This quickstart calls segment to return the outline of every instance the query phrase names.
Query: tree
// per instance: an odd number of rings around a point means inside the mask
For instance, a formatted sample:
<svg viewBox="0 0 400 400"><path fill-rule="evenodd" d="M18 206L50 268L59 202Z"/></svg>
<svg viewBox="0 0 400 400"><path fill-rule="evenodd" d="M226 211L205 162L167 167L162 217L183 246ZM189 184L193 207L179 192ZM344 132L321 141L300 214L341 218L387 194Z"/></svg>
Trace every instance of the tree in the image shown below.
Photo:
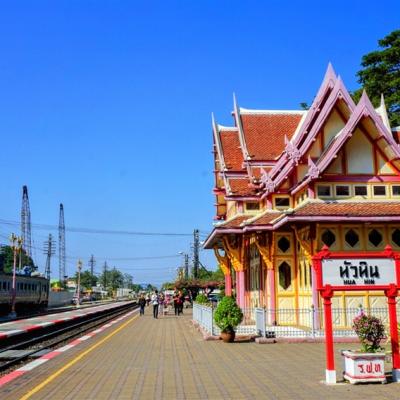
<svg viewBox="0 0 400 400"><path fill-rule="evenodd" d="M384 95L390 122L393 127L400 125L400 30L395 30L382 39L378 41L380 49L369 53L363 56L361 64L363 68L357 72L358 81L363 87L353 93L356 102L360 97L364 88L375 107L379 106L381 94Z"/></svg>
<svg viewBox="0 0 400 400"><path fill-rule="evenodd" d="M113 269L105 271L100 275L99 280L103 285L105 289L110 289L114 291L118 288L123 287L124 283L124 275L118 270L114 267Z"/></svg>
<svg viewBox="0 0 400 400"><path fill-rule="evenodd" d="M96 285L98 279L94 274L93 276L89 270L84 270L86 271L81 272L80 277L80 284L82 288L89 289ZM78 277L78 273L76 273L75 278L74 278L77 283Z"/></svg>
<svg viewBox="0 0 400 400"><path fill-rule="evenodd" d="M0 271L4 271L6 273L11 273L13 269L13 260L14 256L13 254L13 250L11 246L6 245L0 247ZM28 257L25 250L21 249L22 255L21 263L22 267L28 266L32 271L38 268L33 263L32 258ZM19 252L17 252L17 257L16 264L17 270L19 266Z"/></svg>

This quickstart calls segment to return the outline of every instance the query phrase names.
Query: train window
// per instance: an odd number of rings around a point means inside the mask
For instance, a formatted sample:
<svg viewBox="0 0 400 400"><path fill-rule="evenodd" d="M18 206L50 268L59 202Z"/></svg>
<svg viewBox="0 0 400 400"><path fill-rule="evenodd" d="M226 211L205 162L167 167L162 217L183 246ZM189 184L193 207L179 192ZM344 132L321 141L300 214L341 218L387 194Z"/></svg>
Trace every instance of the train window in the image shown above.
<svg viewBox="0 0 400 400"><path fill-rule="evenodd" d="M6 283L4 280L2 283L2 289L3 291L6 290Z"/></svg>

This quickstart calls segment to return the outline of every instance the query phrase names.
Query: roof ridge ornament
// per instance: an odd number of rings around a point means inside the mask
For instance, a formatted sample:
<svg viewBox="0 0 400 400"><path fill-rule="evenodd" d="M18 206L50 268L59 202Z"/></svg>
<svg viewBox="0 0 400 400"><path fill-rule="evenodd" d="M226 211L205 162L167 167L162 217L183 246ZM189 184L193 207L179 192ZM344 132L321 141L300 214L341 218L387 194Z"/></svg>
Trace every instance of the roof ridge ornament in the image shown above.
<svg viewBox="0 0 400 400"><path fill-rule="evenodd" d="M286 134L284 138L285 142L285 150L284 150L288 157L288 158L294 162L296 166L298 165L301 158L301 154L300 152L294 144L288 139L287 135Z"/></svg>
<svg viewBox="0 0 400 400"><path fill-rule="evenodd" d="M260 180L262 185L264 185L267 193L271 193L274 192L275 188L275 185L271 177L268 173L264 168L261 168L261 175Z"/></svg>
<svg viewBox="0 0 400 400"><path fill-rule="evenodd" d="M320 171L316 165L313 161L310 155L308 158L308 164L309 170L308 168L307 176L311 179L316 179L319 177L320 173Z"/></svg>

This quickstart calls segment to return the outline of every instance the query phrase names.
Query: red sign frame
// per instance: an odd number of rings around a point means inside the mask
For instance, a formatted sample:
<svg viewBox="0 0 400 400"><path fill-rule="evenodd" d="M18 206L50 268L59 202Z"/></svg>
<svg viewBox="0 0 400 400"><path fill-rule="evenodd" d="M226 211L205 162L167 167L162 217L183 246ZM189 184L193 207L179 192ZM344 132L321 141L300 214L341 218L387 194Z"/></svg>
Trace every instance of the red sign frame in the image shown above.
<svg viewBox="0 0 400 400"><path fill-rule="evenodd" d="M395 263L396 282L392 283L400 289L400 253L394 252L388 244L383 251L379 252L330 252L328 247L324 246L321 251L312 257L313 261L313 266L316 270L317 286L318 291L328 290L339 291L353 291L376 290L387 290L393 285L343 285L339 286L323 285L322 266L322 259L350 259L369 258L367 259L376 258L384 258L393 259Z"/></svg>
<svg viewBox="0 0 400 400"><path fill-rule="evenodd" d="M325 333L326 351L326 383L331 384L336 382L336 372L334 362L333 334L332 313L332 297L335 291L348 291L383 290L388 302L390 326L390 332L392 351L392 362L393 368L392 375L393 381L400 381L400 359L396 307L396 299L400 285L400 253L394 252L388 244L382 252L330 252L328 247L324 246L321 251L312 257L313 267L316 272L316 279L317 289L323 298L324 302ZM395 263L396 282L388 285L348 285L334 286L327 284L323 286L322 265L324 259L344 259L376 258L385 258L394 259Z"/></svg>

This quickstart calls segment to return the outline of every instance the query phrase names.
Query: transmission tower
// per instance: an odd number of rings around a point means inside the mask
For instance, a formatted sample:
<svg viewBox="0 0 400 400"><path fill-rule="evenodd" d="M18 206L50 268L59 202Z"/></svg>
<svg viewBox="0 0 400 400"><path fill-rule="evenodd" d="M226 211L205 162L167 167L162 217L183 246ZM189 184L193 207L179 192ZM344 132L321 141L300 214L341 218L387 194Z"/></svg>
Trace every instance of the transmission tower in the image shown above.
<svg viewBox="0 0 400 400"><path fill-rule="evenodd" d="M27 256L32 257L31 229L31 218L27 186L24 185L23 188L22 204L21 213L21 234L23 241L22 245L25 252Z"/></svg>
<svg viewBox="0 0 400 400"><path fill-rule="evenodd" d="M194 231L194 237L193 256L193 277L196 279L198 277L199 265L199 250L200 244L199 235L199 231L200 230L196 229Z"/></svg>
<svg viewBox="0 0 400 400"><path fill-rule="evenodd" d="M59 219L58 237L59 241L59 277L60 285L64 282L66 274L66 268L65 270L66 260L65 235L65 231L64 212L63 204L60 204Z"/></svg>
<svg viewBox="0 0 400 400"><path fill-rule="evenodd" d="M51 258L55 253L55 242L54 242L51 234L50 233L48 239L44 244L44 253L46 256L45 277L49 280L50 280L51 270Z"/></svg>

